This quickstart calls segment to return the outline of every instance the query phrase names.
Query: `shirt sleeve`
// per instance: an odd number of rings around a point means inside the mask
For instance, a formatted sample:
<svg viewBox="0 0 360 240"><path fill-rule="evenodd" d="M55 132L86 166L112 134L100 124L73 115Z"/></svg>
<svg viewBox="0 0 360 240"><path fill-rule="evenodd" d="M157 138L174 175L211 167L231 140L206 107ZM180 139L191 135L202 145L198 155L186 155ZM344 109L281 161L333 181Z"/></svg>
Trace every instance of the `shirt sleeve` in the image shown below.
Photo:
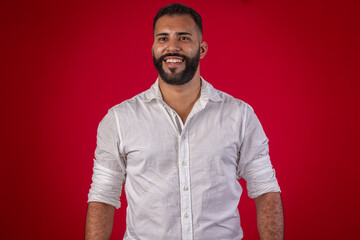
<svg viewBox="0 0 360 240"><path fill-rule="evenodd" d="M120 143L120 139L116 113L114 109L110 109L99 125L97 135L97 146L95 151L95 155L91 188L88 195L88 202L99 202L106 203L113 206L118 209L120 206L120 197L123 184L125 180L126 174L125 161L121 154L119 149Z"/></svg>
<svg viewBox="0 0 360 240"><path fill-rule="evenodd" d="M268 140L259 121L252 108L247 105L244 111L245 118L242 129L243 135L243 140L240 147L240 157L238 169L238 178L242 178L246 179L248 194L250 198L255 198L263 194L270 192L281 192L275 175L275 171L272 166L269 155L269 151Z"/></svg>

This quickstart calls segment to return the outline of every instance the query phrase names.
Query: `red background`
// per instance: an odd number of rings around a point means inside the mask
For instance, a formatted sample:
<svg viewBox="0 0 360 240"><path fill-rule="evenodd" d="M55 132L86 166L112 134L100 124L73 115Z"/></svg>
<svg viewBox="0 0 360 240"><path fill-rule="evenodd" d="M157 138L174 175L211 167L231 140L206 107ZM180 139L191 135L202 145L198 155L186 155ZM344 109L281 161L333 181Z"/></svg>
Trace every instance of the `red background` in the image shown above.
<svg viewBox="0 0 360 240"><path fill-rule="evenodd" d="M97 125L110 107L150 87L157 77L151 58L152 32L152 20L158 9L171 1L106 1L64 0L60 1L0 1L1 48L1 152L2 170L0 175L1 187L1 239L83 239L87 196L91 180ZM270 140L270 153L281 186L285 213L286 239L356 239L360 234L357 226L359 221L358 178L360 164L358 155L359 137L359 21L359 6L356 1L305 0L301 1L276 0L233 0L209 1L181 1L196 9L202 15L204 23L204 40L209 44L209 52L201 62L201 75L215 87L247 102L254 108ZM239 206L246 239L258 239L254 203L244 192ZM125 202L116 214L112 239L121 239L125 228Z"/></svg>

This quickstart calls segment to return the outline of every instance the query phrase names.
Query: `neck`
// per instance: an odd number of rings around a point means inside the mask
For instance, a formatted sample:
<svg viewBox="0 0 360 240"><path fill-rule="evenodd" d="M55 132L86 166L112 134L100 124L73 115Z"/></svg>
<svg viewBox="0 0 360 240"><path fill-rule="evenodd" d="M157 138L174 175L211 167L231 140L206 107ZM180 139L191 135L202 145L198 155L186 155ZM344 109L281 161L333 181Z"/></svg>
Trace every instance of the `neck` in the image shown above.
<svg viewBox="0 0 360 240"><path fill-rule="evenodd" d="M159 87L161 91L164 102L168 104L180 117L184 124L192 108L197 100L200 96L201 86L201 81L199 73L197 73L192 80L187 83L183 85L172 85L165 83L159 76Z"/></svg>

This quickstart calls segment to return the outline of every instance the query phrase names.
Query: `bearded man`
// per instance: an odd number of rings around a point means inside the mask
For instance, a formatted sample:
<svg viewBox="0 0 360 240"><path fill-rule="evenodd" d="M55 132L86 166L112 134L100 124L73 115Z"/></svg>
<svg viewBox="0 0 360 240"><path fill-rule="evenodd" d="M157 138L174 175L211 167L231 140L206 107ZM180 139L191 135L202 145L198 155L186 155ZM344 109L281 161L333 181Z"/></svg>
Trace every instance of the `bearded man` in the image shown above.
<svg viewBox="0 0 360 240"><path fill-rule="evenodd" d="M171 4L160 9L154 19L153 27L154 41L152 48L154 65L160 75L150 89L110 109L99 125L93 172L93 181L89 194L85 239L110 239L115 209L120 207L120 195L124 181L128 205L127 210L125 240L174 240L178 239L189 240L195 239L216 240L237 240L243 238L238 206L242 190L238 180L243 177L247 182L248 195L255 199L260 239L283 239L283 216L280 189L268 153L268 140L252 108L244 102L215 89L200 76L199 60L204 58L208 50L208 45L202 39L203 30L201 17L196 11L182 4Z"/></svg>

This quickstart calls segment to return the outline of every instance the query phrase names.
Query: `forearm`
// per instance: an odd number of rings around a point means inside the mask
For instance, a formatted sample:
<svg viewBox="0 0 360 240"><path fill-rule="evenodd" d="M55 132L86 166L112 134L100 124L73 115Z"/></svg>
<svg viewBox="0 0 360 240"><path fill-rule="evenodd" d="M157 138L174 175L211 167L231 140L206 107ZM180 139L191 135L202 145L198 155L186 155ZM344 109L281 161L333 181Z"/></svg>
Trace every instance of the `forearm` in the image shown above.
<svg viewBox="0 0 360 240"><path fill-rule="evenodd" d="M88 206L86 221L85 240L99 240L110 239L112 231L113 222L115 209L113 206L103 203L97 202L90 202Z"/></svg>
<svg viewBox="0 0 360 240"><path fill-rule="evenodd" d="M259 234L261 240L282 240L284 237L284 221L282 204L281 200L280 193L267 193L255 199L257 215L257 222Z"/></svg>

